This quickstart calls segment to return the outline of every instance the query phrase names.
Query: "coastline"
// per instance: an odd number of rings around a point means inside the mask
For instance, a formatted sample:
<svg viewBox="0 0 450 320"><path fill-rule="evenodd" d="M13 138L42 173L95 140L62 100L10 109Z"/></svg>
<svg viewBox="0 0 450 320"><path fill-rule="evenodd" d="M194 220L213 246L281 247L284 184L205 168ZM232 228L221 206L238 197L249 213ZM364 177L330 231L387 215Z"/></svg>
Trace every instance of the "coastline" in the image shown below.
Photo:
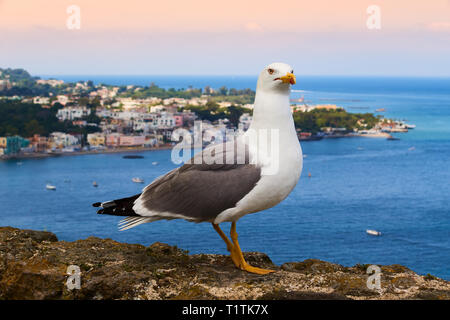
<svg viewBox="0 0 450 320"><path fill-rule="evenodd" d="M128 153L138 153L148 151L167 150L173 147L171 145L166 144L158 147L137 147L117 148L101 150L79 151L73 152L35 153L30 153L16 154L12 156L0 156L0 160L4 160L5 161L10 160L33 159L38 159L55 157L74 156L100 154Z"/></svg>
<svg viewBox="0 0 450 320"><path fill-rule="evenodd" d="M165 150L171 149L174 146L171 144L166 144L156 147L129 147L115 148L100 150L79 151L71 152L62 152L40 153L25 153L12 155L10 156L0 155L0 161L16 160L27 159L38 159L54 157L71 156L89 155L98 154L104 154L140 152L150 151ZM381 132L377 134L338 134L325 136L320 139L299 139L300 142L317 141L324 139L351 138L393 138L390 134Z"/></svg>

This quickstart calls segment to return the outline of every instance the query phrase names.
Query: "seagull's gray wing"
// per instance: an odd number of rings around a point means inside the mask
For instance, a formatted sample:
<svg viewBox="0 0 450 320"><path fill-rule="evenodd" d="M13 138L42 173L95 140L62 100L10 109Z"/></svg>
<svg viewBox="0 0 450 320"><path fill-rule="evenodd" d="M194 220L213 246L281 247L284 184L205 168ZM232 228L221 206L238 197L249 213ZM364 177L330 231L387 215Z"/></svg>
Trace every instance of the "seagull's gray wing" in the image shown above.
<svg viewBox="0 0 450 320"><path fill-rule="evenodd" d="M191 161L159 178L146 187L135 203L140 203L139 208L133 207L137 214L141 216L169 219L175 218L179 215L188 220L197 222L208 221L213 221L215 217L225 210L231 208L253 189L261 177L261 169L249 162L248 149L241 153L231 142L207 148L195 156ZM216 159L222 159L211 164L207 158L212 155Z"/></svg>

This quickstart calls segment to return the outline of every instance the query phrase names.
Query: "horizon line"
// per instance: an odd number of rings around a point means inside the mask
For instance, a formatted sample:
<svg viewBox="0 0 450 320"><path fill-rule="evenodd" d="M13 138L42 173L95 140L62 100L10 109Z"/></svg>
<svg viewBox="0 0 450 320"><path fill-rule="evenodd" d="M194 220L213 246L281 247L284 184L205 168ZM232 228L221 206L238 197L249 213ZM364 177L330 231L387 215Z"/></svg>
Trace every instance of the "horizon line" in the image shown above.
<svg viewBox="0 0 450 320"><path fill-rule="evenodd" d="M31 74L32 76L45 77L72 76L70 77L81 76L93 76L97 77L99 76L112 77L116 76L125 77L131 77L129 76L138 77L254 77L258 78L258 74L191 74L132 74L134 73L126 74L103 74L101 73L97 74L93 73L79 74L64 73L66 74ZM366 74L296 74L297 77L351 77L394 78L450 78L450 75L388 75Z"/></svg>

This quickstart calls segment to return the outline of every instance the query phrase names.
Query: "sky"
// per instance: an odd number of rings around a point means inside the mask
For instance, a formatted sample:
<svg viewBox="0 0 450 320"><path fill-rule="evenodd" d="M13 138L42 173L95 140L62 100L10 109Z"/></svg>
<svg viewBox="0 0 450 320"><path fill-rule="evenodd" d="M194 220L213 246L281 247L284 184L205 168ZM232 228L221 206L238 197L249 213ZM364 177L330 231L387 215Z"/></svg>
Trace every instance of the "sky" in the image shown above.
<svg viewBox="0 0 450 320"><path fill-rule="evenodd" d="M0 67L24 68L33 74L160 75L256 75L264 66L276 61L285 62L293 66L297 74L320 75L428 76L450 76L450 0L313 0L223 0L125 0L0 0ZM76 29L76 11L67 10L72 5L79 7L80 28ZM379 7L379 15L367 9L371 4ZM368 28L368 19L372 26L379 25L379 29Z"/></svg>

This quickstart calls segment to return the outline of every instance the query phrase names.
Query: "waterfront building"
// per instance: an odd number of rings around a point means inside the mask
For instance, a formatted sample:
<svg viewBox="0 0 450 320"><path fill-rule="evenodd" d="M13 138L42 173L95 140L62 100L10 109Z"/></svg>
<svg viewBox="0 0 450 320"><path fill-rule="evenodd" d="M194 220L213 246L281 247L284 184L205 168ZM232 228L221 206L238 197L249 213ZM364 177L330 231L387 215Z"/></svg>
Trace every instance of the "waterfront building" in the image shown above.
<svg viewBox="0 0 450 320"><path fill-rule="evenodd" d="M123 135L121 136L120 137L120 143L119 141L120 146L143 146L145 143L145 136L127 136Z"/></svg>
<svg viewBox="0 0 450 320"><path fill-rule="evenodd" d="M70 134L59 132L52 132L50 136L54 146L58 148L63 148L71 146L77 145L81 142L80 141L76 136Z"/></svg>
<svg viewBox="0 0 450 320"><path fill-rule="evenodd" d="M120 142L120 134L118 133L112 133L107 135L106 136L106 145L109 146L114 147L119 146Z"/></svg>
<svg viewBox="0 0 450 320"><path fill-rule="evenodd" d="M19 136L12 136L6 138L6 147L2 149L5 150L2 152L6 155L16 154L20 152L21 149L27 147L29 144L29 140L23 138Z"/></svg>
<svg viewBox="0 0 450 320"><path fill-rule="evenodd" d="M105 146L106 144L106 139L104 134L100 133L92 133L87 135L87 142L88 142L90 146L97 146L95 147L101 146Z"/></svg>
<svg viewBox="0 0 450 320"><path fill-rule="evenodd" d="M29 138L30 144L31 145L34 152L45 152L49 149L48 138L46 137L41 136L37 134L36 133L33 137Z"/></svg>

